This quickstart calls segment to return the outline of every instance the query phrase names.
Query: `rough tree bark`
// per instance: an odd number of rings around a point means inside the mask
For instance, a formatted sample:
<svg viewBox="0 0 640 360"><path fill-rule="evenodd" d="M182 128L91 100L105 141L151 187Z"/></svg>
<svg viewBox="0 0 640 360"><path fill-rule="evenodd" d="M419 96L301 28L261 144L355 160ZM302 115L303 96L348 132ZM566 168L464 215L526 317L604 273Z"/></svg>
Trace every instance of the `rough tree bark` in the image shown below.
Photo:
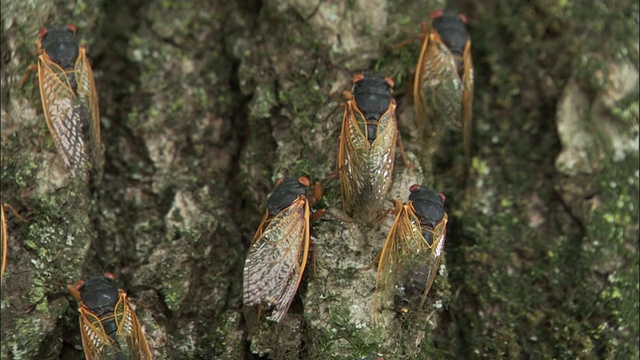
<svg viewBox="0 0 640 360"><path fill-rule="evenodd" d="M12 205L27 221L8 215L10 231L8 269L2 284L2 359L83 359L75 302L64 289L85 275L111 271L133 301L157 359L235 359L264 357L275 359L463 358L472 359L569 358L591 359L638 358L638 2L539 1L517 4L504 0L456 2L469 18L476 75L472 167L463 172L459 138L421 139L415 136L408 88L419 49L419 41L397 49L394 45L420 34L420 23L443 2L395 1L168 1L115 1L96 3L53 1L2 1L2 202ZM375 69L395 79L400 128L412 167L397 162L391 199L406 199L410 183L423 182L446 193L449 218L446 264L432 291L432 315L417 329L401 322L391 305L372 321L375 269L363 271L382 246L390 219L372 230L329 217L314 224L316 272L310 267L288 316L280 326L262 326L249 340L241 305L242 271L246 251L277 177L300 173L319 181L334 171L341 115L333 112L355 73ZM69 180L45 124L35 78L17 86L28 66L36 62L33 42L39 28L51 23L75 23L92 63L99 92L106 166L100 185L82 189ZM438 143L427 173L422 173L417 156L426 141ZM321 207L340 208L340 190L336 180L327 186ZM416 333L425 330L425 337L416 349Z"/></svg>

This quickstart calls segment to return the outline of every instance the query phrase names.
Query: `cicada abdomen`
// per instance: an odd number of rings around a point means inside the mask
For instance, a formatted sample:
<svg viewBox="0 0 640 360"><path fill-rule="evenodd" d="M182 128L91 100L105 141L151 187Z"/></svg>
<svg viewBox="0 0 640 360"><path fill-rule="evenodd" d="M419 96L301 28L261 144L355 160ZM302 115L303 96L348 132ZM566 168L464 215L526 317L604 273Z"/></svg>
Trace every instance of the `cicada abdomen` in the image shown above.
<svg viewBox="0 0 640 360"><path fill-rule="evenodd" d="M243 277L243 303L245 307L257 306L259 311L271 312L267 319L279 322L285 317L301 281L307 262L310 243L310 219L311 215L310 204L321 197L321 186L316 182L313 194L309 194L311 183L308 178L302 176L280 179L274 191L268 200L268 208L264 217L255 234L246 258Z"/></svg>
<svg viewBox="0 0 640 360"><path fill-rule="evenodd" d="M152 359L151 352L138 319L127 299L126 293L122 290L117 288L114 282L115 278L110 272L103 275L86 277L74 286L69 285L68 288L73 297L80 302L79 310L80 316L80 329L86 360L127 359L148 360Z"/></svg>
<svg viewBox="0 0 640 360"><path fill-rule="evenodd" d="M423 308L430 290L438 271L444 251L446 228L448 217L444 209L444 196L436 191L421 185L411 185L409 199L403 204L397 201L397 214L380 254L376 283L376 301L380 296L388 299L394 296L406 301L416 310Z"/></svg>
<svg viewBox="0 0 640 360"><path fill-rule="evenodd" d="M40 54L37 63L39 86L46 121L56 147L72 176L86 181L91 170L100 172L102 164L99 108L93 73L86 55L85 47L79 44L76 38L76 29L74 25L45 27L39 31L36 43Z"/></svg>
<svg viewBox="0 0 640 360"><path fill-rule="evenodd" d="M370 222L375 219L384 206L392 180L398 131L395 111L396 103L393 97L393 80L376 73L356 74L353 79L354 88L345 105L338 156L338 165L342 194L343 207L346 214L361 222Z"/></svg>
<svg viewBox="0 0 640 360"><path fill-rule="evenodd" d="M441 136L445 130L462 128L465 155L470 156L470 133L473 90L473 66L471 54L471 40L466 28L466 16L446 11L435 11L430 15L433 20L432 27L426 27L422 46L418 62L416 66L413 88L414 106L416 121L416 125L423 136Z"/></svg>

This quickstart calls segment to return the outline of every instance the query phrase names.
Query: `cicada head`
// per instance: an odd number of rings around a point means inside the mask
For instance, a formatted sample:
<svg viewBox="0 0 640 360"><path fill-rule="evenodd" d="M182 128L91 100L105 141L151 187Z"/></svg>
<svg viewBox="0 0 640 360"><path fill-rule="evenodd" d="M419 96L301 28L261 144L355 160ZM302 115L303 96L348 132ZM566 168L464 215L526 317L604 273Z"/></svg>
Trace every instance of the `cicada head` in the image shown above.
<svg viewBox="0 0 640 360"><path fill-rule="evenodd" d="M268 206L269 218L274 216L290 205L301 195L306 195L307 191L311 184L310 180L306 177L302 176L290 176L292 177L282 178L277 181L275 189L267 201Z"/></svg>
<svg viewBox="0 0 640 360"><path fill-rule="evenodd" d="M423 234L430 246L433 242L433 229L441 222L445 215L444 205L445 199L445 195L422 185L415 184L410 187L410 193L409 200L411 201L412 207L423 228Z"/></svg>
<svg viewBox="0 0 640 360"><path fill-rule="evenodd" d="M417 184L415 184L410 187L410 193L409 200L413 202L414 209L420 218L423 225L425 224L431 226L436 224L441 221L444 216L444 206L445 198L444 194L438 192L425 186Z"/></svg>
<svg viewBox="0 0 640 360"><path fill-rule="evenodd" d="M40 50L46 52L51 60L58 64L64 69L73 69L79 54L80 48L76 36L76 27L72 25L55 25L41 29L38 33L38 42Z"/></svg>
<svg viewBox="0 0 640 360"><path fill-rule="evenodd" d="M466 27L467 18L464 14L460 14L447 10L444 11L438 10L431 14L433 29L437 31L441 39L450 50L452 54L462 58L467 41L469 37Z"/></svg>
<svg viewBox="0 0 640 360"><path fill-rule="evenodd" d="M390 104L393 99L393 81L389 77L385 77L380 74L373 72L365 74L358 74L353 77L353 96L359 109L368 121L377 121L388 109Z"/></svg>
<svg viewBox="0 0 640 360"><path fill-rule="evenodd" d="M90 311L98 316L108 311L113 311L114 308L119 299L119 290L115 283L115 276L111 273L107 272L102 275L94 276L88 276L81 280L79 280L74 289L79 292L82 302Z"/></svg>

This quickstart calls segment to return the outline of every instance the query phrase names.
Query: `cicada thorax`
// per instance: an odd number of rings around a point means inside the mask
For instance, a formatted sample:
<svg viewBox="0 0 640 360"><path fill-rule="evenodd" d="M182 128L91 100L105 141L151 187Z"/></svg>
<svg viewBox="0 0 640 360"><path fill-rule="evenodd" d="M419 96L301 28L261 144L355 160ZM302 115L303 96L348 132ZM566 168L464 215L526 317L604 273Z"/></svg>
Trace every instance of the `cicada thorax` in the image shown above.
<svg viewBox="0 0 640 360"><path fill-rule="evenodd" d="M469 35L465 26L466 18L462 15L448 11L437 11L431 14L433 20L432 25L434 30L439 34L441 40L446 46L454 57L457 67L459 77L462 78L464 73L464 64L463 59L464 53L469 41Z"/></svg>
<svg viewBox="0 0 640 360"><path fill-rule="evenodd" d="M245 307L258 306L258 312L270 312L266 319L279 322L284 318L294 298L306 267L310 243L310 203L316 200L315 195L309 193L311 184L308 178L295 176L280 180L267 202L267 211L257 230L246 258L243 277L243 303Z"/></svg>
<svg viewBox="0 0 640 360"><path fill-rule="evenodd" d="M376 286L376 295L380 297L387 297L394 296L399 313L415 312L423 309L429 291L437 274L443 254L446 229L446 225L448 218L444 210L444 196L434 190L421 185L413 185L410 189L411 193L407 202L403 204L398 203L397 214L380 255Z"/></svg>
<svg viewBox="0 0 640 360"><path fill-rule="evenodd" d="M89 170L100 172L102 167L100 124L98 102L93 73L87 58L85 49L76 39L74 25L66 26L52 26L41 30L36 41L40 55L37 63L40 92L47 124L57 149L70 173L83 181L88 180Z"/></svg>
<svg viewBox="0 0 640 360"><path fill-rule="evenodd" d="M385 204L391 183L394 164L397 134L397 122L395 112L396 104L393 98L393 83L391 79L376 73L357 74L353 79L354 87L345 105L341 132L338 163L342 193L343 207L346 214L361 222L369 222L375 219Z"/></svg>
<svg viewBox="0 0 640 360"><path fill-rule="evenodd" d="M433 20L432 27L427 27L419 59L416 66L413 91L416 125L420 132L421 136L445 136L449 130L462 130L465 151L468 155L469 150L471 111L473 92L473 66L471 56L471 41L465 25L467 18L463 15L450 12L435 11L431 16Z"/></svg>
<svg viewBox="0 0 640 360"><path fill-rule="evenodd" d="M75 287L69 287L69 291L80 303L79 309L80 315L80 328L86 359L151 359L151 353L137 317L127 299L126 293L116 287L113 275L108 272L103 275L86 277L77 283Z"/></svg>
<svg viewBox="0 0 640 360"><path fill-rule="evenodd" d="M52 26L42 29L39 33L39 42L42 55L46 55L48 60L58 65L63 70L71 89L77 94L77 85L75 69L76 63L79 59L80 53L80 46L76 38L75 32L75 28L71 28L67 26Z"/></svg>

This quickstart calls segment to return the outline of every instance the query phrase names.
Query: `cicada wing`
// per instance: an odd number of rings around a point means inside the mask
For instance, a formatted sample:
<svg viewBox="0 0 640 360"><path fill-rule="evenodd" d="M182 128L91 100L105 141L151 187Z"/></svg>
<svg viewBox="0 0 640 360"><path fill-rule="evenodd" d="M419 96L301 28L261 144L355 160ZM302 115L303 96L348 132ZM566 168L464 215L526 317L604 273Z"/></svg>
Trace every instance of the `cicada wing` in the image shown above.
<svg viewBox="0 0 640 360"><path fill-rule="evenodd" d="M273 310L271 314L267 319L279 322L286 314L294 297L306 266L310 241L309 223L310 211L308 201L304 196L300 196L298 199L271 219L260 237L251 245L244 268L243 300L244 306L266 306L268 310Z"/></svg>
<svg viewBox="0 0 640 360"><path fill-rule="evenodd" d="M443 219L437 224L433 230L433 243L429 246L425 239L425 244L428 248L427 263L429 267L429 274L425 285L425 289L422 295L420 303L420 308L422 309L426 301L427 296L432 286L439 269L444 252L444 248L446 235L446 228L448 220L448 216L445 212Z"/></svg>
<svg viewBox="0 0 640 360"><path fill-rule="evenodd" d="M269 212L267 209L262 219L259 226L255 233L251 243L252 245L261 238L266 228L268 223Z"/></svg>
<svg viewBox="0 0 640 360"><path fill-rule="evenodd" d="M80 328L85 356L86 360L108 360L113 352L114 340L108 336L99 318L87 309L82 306L79 308L80 316Z"/></svg>
<svg viewBox="0 0 640 360"><path fill-rule="evenodd" d="M145 337L140 323L134 311L126 298L126 293L120 289L119 299L114 309L114 317L116 324L118 342L123 353L127 354L131 359L144 360L149 360L152 358L150 349Z"/></svg>
<svg viewBox="0 0 640 360"><path fill-rule="evenodd" d="M369 172L372 196L372 207L371 212L377 212L387 199L387 194L392 182L393 168L394 168L397 134L397 122L395 114L395 110L396 106L393 100L387 110L380 118L378 122L378 135L372 145L370 151L370 156L367 171Z"/></svg>
<svg viewBox="0 0 640 360"><path fill-rule="evenodd" d="M430 130L430 120L426 100L424 88L425 74L425 65L431 38L431 31L430 26L425 24L424 38L416 67L414 73L413 89L412 92L414 108L414 113L417 129Z"/></svg>
<svg viewBox="0 0 640 360"><path fill-rule="evenodd" d="M86 152L83 131L83 123L87 117L86 109L77 98L70 84L65 71L44 53L38 58L38 74L41 97L46 121L57 149L61 155L65 164L73 176L84 177L88 169L88 156Z"/></svg>
<svg viewBox="0 0 640 360"><path fill-rule="evenodd" d="M407 259L410 259L422 247L420 229L416 225L416 217L409 205L405 204L397 214L381 251L376 281L376 302L378 298L388 298L395 293L395 289L398 282L406 272Z"/></svg>
<svg viewBox="0 0 640 360"><path fill-rule="evenodd" d="M389 294L393 291L397 277L397 271L400 264L401 255L399 251L400 231L400 224L405 217L403 213L405 211L403 207L396 215L394 221L381 250L379 257L378 267L376 276L376 280L374 304L374 310L378 311L378 298L383 299L388 298Z"/></svg>
<svg viewBox="0 0 640 360"><path fill-rule="evenodd" d="M462 114L463 142L465 156L469 159L471 152L471 132L472 110L473 100L474 78L474 72L471 51L471 41L468 37L463 54L463 66L462 83L463 81Z"/></svg>
<svg viewBox="0 0 640 360"><path fill-rule="evenodd" d="M359 113L355 100L351 99L346 103L341 132L339 152L340 180L342 192L343 208L347 214L352 215L355 209L359 208L364 201L362 191L367 187L370 180L368 179L365 168L371 147L363 130L366 129L366 122L363 115Z"/></svg>
<svg viewBox="0 0 640 360"><path fill-rule="evenodd" d="M84 46L80 46L78 59L76 61L75 67L77 83L77 95L79 100L86 109L88 130L88 146L91 156L92 166L100 169L102 165L101 140L100 119L98 99L93 73L86 54L86 50Z"/></svg>
<svg viewBox="0 0 640 360"><path fill-rule="evenodd" d="M429 41L426 47L424 58L421 57L418 66L422 67L421 78L415 78L421 83L414 85L421 88L419 103L416 109L416 126L427 131L427 135L439 132L443 127L450 128L460 128L461 107L462 99L462 82L459 77L455 58L436 32L432 32L429 36Z"/></svg>
<svg viewBox="0 0 640 360"><path fill-rule="evenodd" d="M0 204L1 209L0 210L1 218L0 227L1 225L1 230L0 234L1 238L2 254L1 273L0 278L3 279L7 260L8 250L8 229L6 221L5 212L5 204Z"/></svg>

